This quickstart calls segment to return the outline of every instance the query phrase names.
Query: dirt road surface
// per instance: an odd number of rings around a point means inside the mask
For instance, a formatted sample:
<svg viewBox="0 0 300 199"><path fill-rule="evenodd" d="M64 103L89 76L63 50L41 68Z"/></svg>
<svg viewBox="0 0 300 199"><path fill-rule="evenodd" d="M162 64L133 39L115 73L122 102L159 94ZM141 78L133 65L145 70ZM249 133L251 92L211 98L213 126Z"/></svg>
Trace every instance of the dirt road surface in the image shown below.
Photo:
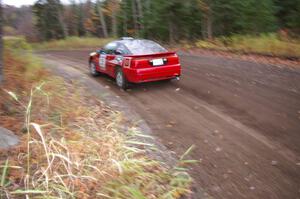
<svg viewBox="0 0 300 199"><path fill-rule="evenodd" d="M104 76L97 77L95 81L97 81L128 102L130 106L144 118L158 139L170 150L180 155L191 145L195 145L195 149L188 158L202 161L199 165L193 167L191 173L195 180L195 198L212 198L233 199L237 198L288 199L295 199L300 198L300 68L281 67L206 55L204 56L180 55L183 72L181 82L170 82L166 81L136 85L126 92L119 90L111 78ZM87 60L88 51L54 51L43 53L44 58L53 59L66 64L66 67L73 67L81 71L83 76L88 77Z"/></svg>

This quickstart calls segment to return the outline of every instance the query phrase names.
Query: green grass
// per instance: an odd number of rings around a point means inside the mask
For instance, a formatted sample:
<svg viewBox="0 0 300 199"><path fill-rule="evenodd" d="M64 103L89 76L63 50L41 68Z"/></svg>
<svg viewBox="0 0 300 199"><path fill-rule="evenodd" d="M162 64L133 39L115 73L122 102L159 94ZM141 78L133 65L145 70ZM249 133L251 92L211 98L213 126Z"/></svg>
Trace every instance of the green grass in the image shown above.
<svg viewBox="0 0 300 199"><path fill-rule="evenodd" d="M105 38L87 37L68 37L68 38L61 40L55 40L46 42L38 43L33 43L32 45L34 49L41 50L70 50L75 49L94 48L99 48L111 41L113 40L113 38L109 38L103 39Z"/></svg>
<svg viewBox="0 0 300 199"><path fill-rule="evenodd" d="M14 51L12 52L19 51L30 51L32 50L31 45L27 43L24 37L23 37L6 36L3 38L4 42L4 49L6 49L6 51Z"/></svg>
<svg viewBox="0 0 300 199"><path fill-rule="evenodd" d="M263 34L258 36L246 35L235 35L228 37L221 37L217 38L212 41L200 40L196 42L196 47L202 48L219 50L230 51L245 53L256 53L266 55L270 55L282 57L296 57L300 58L300 40L296 40L285 38L281 38L276 34Z"/></svg>

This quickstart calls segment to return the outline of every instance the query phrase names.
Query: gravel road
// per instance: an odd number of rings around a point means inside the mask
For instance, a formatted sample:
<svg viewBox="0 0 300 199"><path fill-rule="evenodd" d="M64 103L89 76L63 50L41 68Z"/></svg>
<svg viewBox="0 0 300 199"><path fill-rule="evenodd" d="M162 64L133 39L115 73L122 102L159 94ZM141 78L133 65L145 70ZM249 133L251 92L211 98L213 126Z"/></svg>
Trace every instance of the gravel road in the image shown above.
<svg viewBox="0 0 300 199"><path fill-rule="evenodd" d="M197 193L199 187L214 198L231 199L235 198L290 199L300 198L300 67L289 68L206 55L196 55L181 54L181 60L183 73L180 82L170 82L166 81L133 85L131 89L126 92L119 90L111 78L102 75L96 78L98 82L126 101L148 124L157 138L170 150L180 155L191 145L195 145L195 149L188 157L202 162L192 168L191 173L195 180L195 198L204 198L203 194ZM81 71L83 76L88 77L87 61L88 51L84 50L78 51L51 51L42 53L45 59L54 59L68 67L73 67Z"/></svg>

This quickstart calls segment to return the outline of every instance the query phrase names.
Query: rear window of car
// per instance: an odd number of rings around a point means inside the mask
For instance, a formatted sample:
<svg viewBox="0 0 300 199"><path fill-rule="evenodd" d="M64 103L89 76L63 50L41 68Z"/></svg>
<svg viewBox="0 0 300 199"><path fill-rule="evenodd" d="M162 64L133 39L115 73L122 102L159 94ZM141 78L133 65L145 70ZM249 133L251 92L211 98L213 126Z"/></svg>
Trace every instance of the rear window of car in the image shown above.
<svg viewBox="0 0 300 199"><path fill-rule="evenodd" d="M154 42L150 40L129 40L123 43L128 49L131 53L133 55L141 55L158 53L167 52L167 50L155 42Z"/></svg>

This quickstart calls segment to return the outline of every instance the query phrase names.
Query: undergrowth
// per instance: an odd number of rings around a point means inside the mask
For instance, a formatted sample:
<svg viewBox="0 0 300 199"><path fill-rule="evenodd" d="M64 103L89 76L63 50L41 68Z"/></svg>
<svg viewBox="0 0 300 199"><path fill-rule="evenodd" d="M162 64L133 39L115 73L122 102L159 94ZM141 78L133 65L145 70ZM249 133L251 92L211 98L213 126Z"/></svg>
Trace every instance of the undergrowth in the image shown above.
<svg viewBox="0 0 300 199"><path fill-rule="evenodd" d="M190 41L181 41L177 46L176 44L176 49L187 49L196 47L200 48L218 50L225 51L229 51L237 53L255 53L263 55L269 55L283 57L293 57L300 58L300 39L293 39L286 36L281 36L275 33L268 33L270 34L250 35L237 35L217 37L212 40L199 40L193 43ZM39 43L32 43L33 49L40 50L68 50L92 48L95 49L102 47L109 42L114 40L114 38L109 38L83 37L73 37L75 36L60 40L56 40Z"/></svg>
<svg viewBox="0 0 300 199"><path fill-rule="evenodd" d="M109 42L113 40L113 38L109 38L105 39L106 38L86 37L78 37L72 36L74 37L67 37L66 39L56 40L39 43L34 43L32 44L34 49L41 50L66 50L90 48L96 48L94 49L100 48Z"/></svg>
<svg viewBox="0 0 300 199"><path fill-rule="evenodd" d="M190 194L190 188L192 180L188 174L186 166L196 161L186 159L186 155L190 152L191 148L179 159L177 164L170 167L159 161L149 158L144 151L150 144L141 142L139 137L150 137L139 133L133 125L128 131L123 132L121 125L123 118L122 114L113 110L102 102L90 95L76 82L69 83L59 78L48 74L41 66L41 62L32 57L30 53L25 56L17 56L25 53L24 49L18 50L8 47L10 44L6 43L5 72L6 81L1 89L0 114L0 124L16 132L20 136L21 144L9 150L2 150L0 157L0 192L1 198L108 198L133 198L137 199L144 198L179 198L184 195Z"/></svg>
<svg viewBox="0 0 300 199"><path fill-rule="evenodd" d="M254 53L277 56L290 57L296 57L300 58L300 41L295 39L287 38L283 38L276 34L262 34L258 36L248 35L236 35L225 37L218 37L211 41L205 40L200 40L195 43L196 47L210 49L230 51L245 53Z"/></svg>

